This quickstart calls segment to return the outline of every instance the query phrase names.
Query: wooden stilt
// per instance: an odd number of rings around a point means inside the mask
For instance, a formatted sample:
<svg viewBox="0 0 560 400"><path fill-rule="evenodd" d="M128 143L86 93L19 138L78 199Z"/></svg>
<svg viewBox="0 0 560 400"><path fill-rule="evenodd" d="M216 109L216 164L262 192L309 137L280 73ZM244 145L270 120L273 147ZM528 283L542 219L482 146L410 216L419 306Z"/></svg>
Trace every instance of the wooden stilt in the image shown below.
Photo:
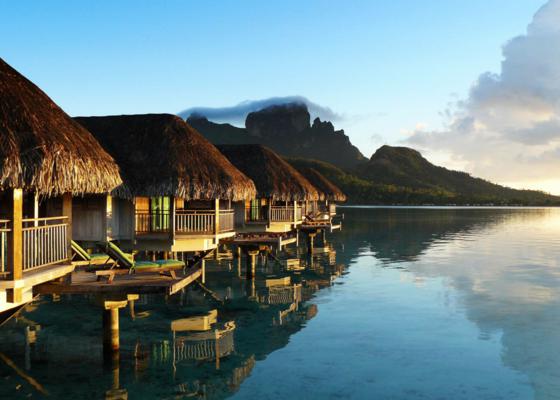
<svg viewBox="0 0 560 400"><path fill-rule="evenodd" d="M119 307L111 307L103 310L103 348L105 354L112 354L120 349L119 332Z"/></svg>
<svg viewBox="0 0 560 400"><path fill-rule="evenodd" d="M11 274L11 279L15 281L23 279L23 230L22 232L23 224L22 220L23 214L23 193L22 189L13 189L10 194L8 207L9 211L9 217L11 221L10 226L11 230L8 234L8 250L7 254L8 262L8 270ZM7 289L7 301L13 303L18 303L22 301L22 288Z"/></svg>
<svg viewBox="0 0 560 400"><path fill-rule="evenodd" d="M204 284L206 282L205 279L205 259L202 259L201 262L201 271L202 269L201 282Z"/></svg>
<svg viewBox="0 0 560 400"><path fill-rule="evenodd" d="M253 279L255 275L256 267L256 257L259 253L258 250L250 250L248 251L247 252L247 266L246 275L247 279Z"/></svg>

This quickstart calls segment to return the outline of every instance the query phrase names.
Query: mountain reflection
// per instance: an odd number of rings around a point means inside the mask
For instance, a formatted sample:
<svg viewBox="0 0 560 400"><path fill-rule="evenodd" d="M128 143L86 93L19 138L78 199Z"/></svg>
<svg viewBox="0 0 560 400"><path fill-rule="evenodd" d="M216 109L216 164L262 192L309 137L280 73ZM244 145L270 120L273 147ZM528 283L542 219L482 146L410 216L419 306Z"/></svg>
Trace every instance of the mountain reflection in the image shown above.
<svg viewBox="0 0 560 400"><path fill-rule="evenodd" d="M469 233L478 232L490 226L500 224L511 220L536 222L537 219L545 219L550 214L550 210L544 209L525 209L524 213L517 209L500 209L482 208L478 209L430 208L340 208L341 212L345 214L345 218L341 234L336 236L335 240L343 245L345 250L342 261L347 263L363 252L372 252L376 259L388 262L414 261L436 242L451 239L456 236L468 237Z"/></svg>
<svg viewBox="0 0 560 400"><path fill-rule="evenodd" d="M502 346L502 363L528 376L537 400L560 398L560 354L556 350L560 341L560 220L560 211L548 209L502 210L397 210L378 209L368 210L345 209L347 223L341 239L344 243L344 256L349 261L355 260L367 250L385 264L399 263L418 279L443 278L449 287L456 291L467 317L479 327L481 341L495 336L500 338Z"/></svg>

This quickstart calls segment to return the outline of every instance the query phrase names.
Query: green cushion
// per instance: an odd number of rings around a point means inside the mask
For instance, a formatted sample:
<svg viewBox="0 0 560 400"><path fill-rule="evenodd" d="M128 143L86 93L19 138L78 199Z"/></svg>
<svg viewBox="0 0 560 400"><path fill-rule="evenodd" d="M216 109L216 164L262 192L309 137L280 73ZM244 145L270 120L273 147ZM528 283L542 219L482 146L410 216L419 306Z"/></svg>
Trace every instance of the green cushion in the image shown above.
<svg viewBox="0 0 560 400"><path fill-rule="evenodd" d="M173 259L169 259L167 260L156 260L155 263L157 263L160 267L177 268L184 268L186 264L182 261Z"/></svg>
<svg viewBox="0 0 560 400"><path fill-rule="evenodd" d="M132 267L134 264L133 257L131 254L123 252L120 248L113 243L111 242L107 242L107 246L108 254L113 257L117 258L117 261L121 262L123 264L128 267Z"/></svg>
<svg viewBox="0 0 560 400"><path fill-rule="evenodd" d="M94 253L89 255L91 261L100 260L104 260L108 258L107 254L103 253Z"/></svg>
<svg viewBox="0 0 560 400"><path fill-rule="evenodd" d="M91 261L91 257L78 243L73 240L71 240L71 247L74 252L84 260L87 261Z"/></svg>
<svg viewBox="0 0 560 400"><path fill-rule="evenodd" d="M137 271L141 271L144 269L160 268L158 267L160 266L156 263L149 261L137 261L131 269Z"/></svg>

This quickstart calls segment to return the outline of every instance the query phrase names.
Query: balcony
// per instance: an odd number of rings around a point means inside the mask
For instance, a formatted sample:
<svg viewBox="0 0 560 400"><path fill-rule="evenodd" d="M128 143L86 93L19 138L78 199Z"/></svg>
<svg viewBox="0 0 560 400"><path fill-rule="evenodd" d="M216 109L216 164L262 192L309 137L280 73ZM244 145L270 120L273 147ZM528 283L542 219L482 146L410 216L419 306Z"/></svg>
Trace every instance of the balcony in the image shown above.
<svg viewBox="0 0 560 400"><path fill-rule="evenodd" d="M8 225L10 221L8 220L0 220L0 247L1 245L0 252L0 277L4 277L8 275L10 271L7 271L7 246L8 234L10 230Z"/></svg>
<svg viewBox="0 0 560 400"><path fill-rule="evenodd" d="M21 249L22 261L22 269L24 273L41 269L41 268L58 264L68 263L69 257L68 217L50 217L46 218L22 219L22 245ZM0 276L8 278L11 272L8 268L8 237L12 232L9 226L10 220L0 220Z"/></svg>
<svg viewBox="0 0 560 400"><path fill-rule="evenodd" d="M210 235L233 231L234 227L234 210L219 210L218 214L214 210L187 210L177 210L175 214L174 234L201 235ZM171 228L170 223L170 212L158 212L154 213L137 211L135 216L136 222L136 234L166 233L170 233ZM218 229L216 229L216 215L218 215Z"/></svg>
<svg viewBox="0 0 560 400"><path fill-rule="evenodd" d="M300 221L302 218L302 211L301 207L287 206L272 206L270 210L270 222L289 222Z"/></svg>
<svg viewBox="0 0 560 400"><path fill-rule="evenodd" d="M68 217L49 217L47 218L23 219L23 238L22 249L23 271L25 272L46 266L60 263L68 260L69 256Z"/></svg>

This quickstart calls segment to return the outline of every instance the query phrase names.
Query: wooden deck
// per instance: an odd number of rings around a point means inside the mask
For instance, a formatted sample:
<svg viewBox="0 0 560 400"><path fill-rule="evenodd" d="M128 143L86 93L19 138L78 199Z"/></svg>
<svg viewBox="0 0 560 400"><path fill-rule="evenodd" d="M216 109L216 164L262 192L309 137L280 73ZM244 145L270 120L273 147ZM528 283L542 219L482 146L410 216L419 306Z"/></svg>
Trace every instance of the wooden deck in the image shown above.
<svg viewBox="0 0 560 400"><path fill-rule="evenodd" d="M194 268L184 273L178 272L175 280L169 276L157 273L140 273L124 275L118 275L112 283L107 283L107 280L103 279L99 281L94 273L82 271L78 271L71 274L71 283L57 282L50 282L39 285L34 288L35 292L41 294L77 294L100 293L137 294L153 293L174 294L190 284L202 276L202 268Z"/></svg>
<svg viewBox="0 0 560 400"><path fill-rule="evenodd" d="M300 230L307 231L311 231L320 229L324 229L329 231L332 232L336 230L341 230L342 224L340 223L333 223L326 221L324 222L315 222L311 223L305 222L300 226Z"/></svg>
<svg viewBox="0 0 560 400"><path fill-rule="evenodd" d="M240 246L259 245L275 245L281 248L287 245L298 242L297 236L290 236L278 234L264 233L257 233L239 234L232 238L224 240L223 243L226 243Z"/></svg>

